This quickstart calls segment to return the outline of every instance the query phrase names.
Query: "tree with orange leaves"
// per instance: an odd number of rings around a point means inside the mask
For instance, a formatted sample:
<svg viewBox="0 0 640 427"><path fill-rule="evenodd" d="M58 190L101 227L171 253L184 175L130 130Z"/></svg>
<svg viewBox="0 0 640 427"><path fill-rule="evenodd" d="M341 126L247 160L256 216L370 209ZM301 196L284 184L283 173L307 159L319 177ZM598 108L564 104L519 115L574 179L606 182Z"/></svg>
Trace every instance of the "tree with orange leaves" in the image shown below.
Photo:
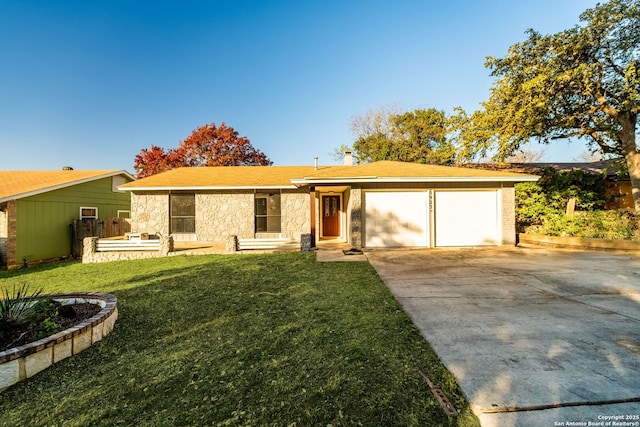
<svg viewBox="0 0 640 427"><path fill-rule="evenodd" d="M176 149L170 149L166 151L160 147L152 146L150 150L144 149L135 158L134 167L137 177L141 178L178 167L216 166L265 165L271 165L272 163L263 152L254 148L246 137L240 137L237 131L223 123L218 127L213 123L196 128Z"/></svg>
<svg viewBox="0 0 640 427"><path fill-rule="evenodd" d="M141 178L149 176L181 166L178 160L177 149L170 149L167 151L160 147L152 145L150 149L143 148L139 154L135 156L134 164L134 168L136 171L136 177Z"/></svg>

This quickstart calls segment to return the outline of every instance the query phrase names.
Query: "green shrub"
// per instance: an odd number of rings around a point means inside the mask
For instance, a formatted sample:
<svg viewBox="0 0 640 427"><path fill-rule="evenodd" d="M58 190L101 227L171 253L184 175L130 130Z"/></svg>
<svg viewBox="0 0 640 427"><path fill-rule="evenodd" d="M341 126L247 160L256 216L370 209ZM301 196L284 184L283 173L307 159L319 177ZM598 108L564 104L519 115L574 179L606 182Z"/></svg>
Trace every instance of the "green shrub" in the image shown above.
<svg viewBox="0 0 640 427"><path fill-rule="evenodd" d="M547 197L543 190L537 182L526 182L515 185L516 210L516 221L518 232L522 232L528 227L541 224L544 217L551 214L562 211L552 207L547 201Z"/></svg>
<svg viewBox="0 0 640 427"><path fill-rule="evenodd" d="M59 315L58 308L61 304L55 301L49 296L44 296L35 303L33 309L33 314L30 319L30 321L34 328L39 329L38 339L51 335L62 330L62 327L57 322L58 317Z"/></svg>
<svg viewBox="0 0 640 427"><path fill-rule="evenodd" d="M3 287L0 297L0 338L5 336L12 328L27 322L31 319L34 313L34 307L33 300L38 298L42 292L42 289L30 291L28 285L24 284L18 288L14 283L11 290L7 287Z"/></svg>
<svg viewBox="0 0 640 427"><path fill-rule="evenodd" d="M640 216L628 211L620 210L610 210L606 211L579 211L572 215L567 215L560 211L550 212L543 216L540 224L531 226L526 229L526 233L556 236L561 236L591 238L601 238L623 240L640 240Z"/></svg>
<svg viewBox="0 0 640 427"><path fill-rule="evenodd" d="M606 201L605 190L605 175L591 173L580 170L575 170L562 172L558 172L552 168L545 168L540 171L541 177L538 183L546 195L547 200L553 208L564 210L570 198L576 199L576 209L590 211L604 209Z"/></svg>
<svg viewBox="0 0 640 427"><path fill-rule="evenodd" d="M578 170L559 172L552 168L544 168L537 172L541 177L539 181L520 183L515 186L517 232L523 232L530 227L543 224L543 219L549 217L554 221L554 225L560 226L560 222L567 221L565 225L571 228L575 227L569 221L561 218L570 199L575 199L576 203L575 208L581 211L593 211L603 209L607 200L605 193L605 174L595 174Z"/></svg>

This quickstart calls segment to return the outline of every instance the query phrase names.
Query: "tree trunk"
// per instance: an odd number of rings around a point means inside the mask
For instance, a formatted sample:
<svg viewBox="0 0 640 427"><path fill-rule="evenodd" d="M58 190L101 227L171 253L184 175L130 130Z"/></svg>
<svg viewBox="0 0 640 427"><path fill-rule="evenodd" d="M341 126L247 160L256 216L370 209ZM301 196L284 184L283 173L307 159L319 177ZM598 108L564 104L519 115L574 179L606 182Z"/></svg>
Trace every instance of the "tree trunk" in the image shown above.
<svg viewBox="0 0 640 427"><path fill-rule="evenodd" d="M619 135L623 153L625 157L630 178L635 209L636 213L640 213L640 155L637 148L635 138L635 130L637 119L637 114L628 113L628 115L620 116L619 121L623 127Z"/></svg>
<svg viewBox="0 0 640 427"><path fill-rule="evenodd" d="M632 153L628 153L625 155L631 183L632 190L632 194L636 213L640 213L640 155L637 151Z"/></svg>

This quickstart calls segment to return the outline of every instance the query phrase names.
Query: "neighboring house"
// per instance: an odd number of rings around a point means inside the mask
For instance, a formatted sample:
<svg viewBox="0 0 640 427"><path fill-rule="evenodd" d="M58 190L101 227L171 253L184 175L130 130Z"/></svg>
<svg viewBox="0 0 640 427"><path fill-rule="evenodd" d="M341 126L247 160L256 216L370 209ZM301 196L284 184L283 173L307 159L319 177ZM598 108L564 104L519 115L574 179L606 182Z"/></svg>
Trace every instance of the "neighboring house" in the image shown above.
<svg viewBox="0 0 640 427"><path fill-rule="evenodd" d="M40 261L63 258L71 254L72 240L71 225L76 219L115 217L122 213L130 211L130 194L116 188L134 179L128 172L113 170L78 170L64 169L55 171L0 171L0 267L11 268Z"/></svg>
<svg viewBox="0 0 640 427"><path fill-rule="evenodd" d="M628 174L621 167L620 159L608 159L594 162L567 162L555 163L551 162L531 163L485 163L469 164L463 165L466 167L522 173L537 174L542 169L551 168L559 172L565 172L576 170L605 176L605 196L611 199L605 205L605 209L634 209L634 204L630 179Z"/></svg>
<svg viewBox="0 0 640 427"><path fill-rule="evenodd" d="M311 234L313 247L318 240L329 239L345 242L354 247L427 247L501 245L515 245L514 184L523 181L535 181L539 177L533 175L386 161L350 166L252 166L179 168L122 185L120 189L131 191L131 231L172 235L176 241L187 240L223 242L232 234L241 238L269 238L280 237L300 242L302 234Z"/></svg>

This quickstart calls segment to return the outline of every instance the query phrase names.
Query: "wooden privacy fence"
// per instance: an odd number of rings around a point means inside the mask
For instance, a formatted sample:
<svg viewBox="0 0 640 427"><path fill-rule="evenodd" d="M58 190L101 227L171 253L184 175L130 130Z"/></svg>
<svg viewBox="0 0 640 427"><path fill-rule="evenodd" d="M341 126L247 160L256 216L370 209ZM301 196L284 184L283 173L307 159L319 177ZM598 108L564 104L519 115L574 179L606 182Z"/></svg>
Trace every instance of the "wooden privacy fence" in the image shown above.
<svg viewBox="0 0 640 427"><path fill-rule="evenodd" d="M106 238L111 237L122 236L131 231L131 221L129 218L115 217L109 218L103 218L103 235L102 237Z"/></svg>
<svg viewBox="0 0 640 427"><path fill-rule="evenodd" d="M104 238L121 236L131 231L130 218L114 217L100 219L83 219L74 220L71 225L72 239L72 244L71 253L73 258L81 257L83 253L83 239L86 237L95 237Z"/></svg>

